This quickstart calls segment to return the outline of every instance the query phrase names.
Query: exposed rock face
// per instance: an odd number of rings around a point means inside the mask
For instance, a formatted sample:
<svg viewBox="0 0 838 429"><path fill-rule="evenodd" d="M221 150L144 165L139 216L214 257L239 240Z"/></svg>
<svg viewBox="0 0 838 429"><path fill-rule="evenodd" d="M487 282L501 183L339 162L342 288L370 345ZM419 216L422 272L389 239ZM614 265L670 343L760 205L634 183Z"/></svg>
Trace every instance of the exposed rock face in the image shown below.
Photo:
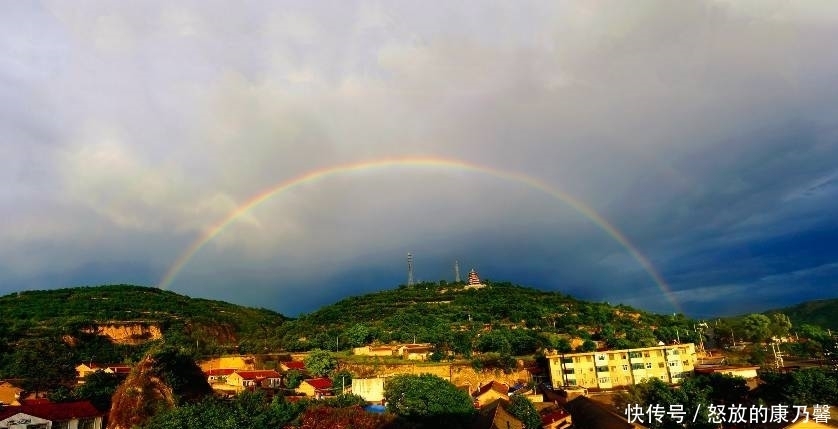
<svg viewBox="0 0 838 429"><path fill-rule="evenodd" d="M97 325L95 327L84 329L83 332L105 336L109 338L112 342L119 344L128 344L133 345L140 344L147 341L156 340L163 338L161 330L159 326L155 324L137 323L124 323L114 322L112 323Z"/></svg>
<svg viewBox="0 0 838 429"><path fill-rule="evenodd" d="M124 382L118 388L112 398L112 405L109 416L108 429L130 429L143 426L150 418L177 405L198 402L213 393L205 375L198 366L190 357L171 347L165 347L154 352L139 363Z"/></svg>
<svg viewBox="0 0 838 429"><path fill-rule="evenodd" d="M157 413L174 407L175 399L172 389L157 375L158 371L155 367L155 362L151 357L147 357L137 365L125 381L118 387L112 399L112 405L108 419L108 429L129 429L143 424L152 416Z"/></svg>

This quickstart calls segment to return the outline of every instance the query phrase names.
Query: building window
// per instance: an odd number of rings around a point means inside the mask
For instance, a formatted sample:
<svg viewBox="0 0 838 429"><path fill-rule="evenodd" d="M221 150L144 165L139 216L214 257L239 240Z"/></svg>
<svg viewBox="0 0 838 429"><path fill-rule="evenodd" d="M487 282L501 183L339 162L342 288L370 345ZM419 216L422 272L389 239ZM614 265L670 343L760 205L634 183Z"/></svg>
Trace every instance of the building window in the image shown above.
<svg viewBox="0 0 838 429"><path fill-rule="evenodd" d="M626 360L627 358L626 354L622 354L622 360Z"/></svg>
<svg viewBox="0 0 838 429"><path fill-rule="evenodd" d="M628 365L622 365L622 369L625 371L628 371L629 368Z"/></svg>
<svg viewBox="0 0 838 429"><path fill-rule="evenodd" d="M70 427L70 422L68 421L65 421L61 422L53 422L52 428L55 429L69 429Z"/></svg>
<svg viewBox="0 0 838 429"><path fill-rule="evenodd" d="M588 362L592 362L592 357L590 356L586 356L587 363Z"/></svg>
<svg viewBox="0 0 838 429"><path fill-rule="evenodd" d="M610 383L610 378L608 377L602 377L600 378L599 379L599 383L602 384Z"/></svg>
<svg viewBox="0 0 838 429"><path fill-rule="evenodd" d="M573 363L573 358L567 357L563 358L561 360L562 363Z"/></svg>
<svg viewBox="0 0 838 429"><path fill-rule="evenodd" d="M674 361L673 362L669 362L669 366L671 367L675 367L678 366L678 362Z"/></svg>
<svg viewBox="0 0 838 429"><path fill-rule="evenodd" d="M597 372L608 372L608 367L606 366L597 366L596 368Z"/></svg>
<svg viewBox="0 0 838 429"><path fill-rule="evenodd" d="M689 361L683 361L683 365L687 366L688 364L689 366Z"/></svg>
<svg viewBox="0 0 838 429"><path fill-rule="evenodd" d="M570 379L567 380L567 385L571 386L576 385L576 380Z"/></svg>
<svg viewBox="0 0 838 429"><path fill-rule="evenodd" d="M616 366L611 366L611 371L616 371Z"/></svg>
<svg viewBox="0 0 838 429"><path fill-rule="evenodd" d="M662 362L661 361L658 365L659 368L664 368L665 366L666 365Z"/></svg>
<svg viewBox="0 0 838 429"><path fill-rule="evenodd" d="M641 352L629 352L629 358L638 358L642 357L642 356Z"/></svg>
<svg viewBox="0 0 838 429"><path fill-rule="evenodd" d="M606 359L605 355L600 355L596 358L598 359L596 360L603 361Z"/></svg>
<svg viewBox="0 0 838 429"><path fill-rule="evenodd" d="M650 369L652 368L652 364L651 363L647 363L645 364L646 369Z"/></svg>
<svg viewBox="0 0 838 429"><path fill-rule="evenodd" d="M644 365L641 363L633 363L632 365L632 369L635 370L644 369Z"/></svg>
<svg viewBox="0 0 838 429"><path fill-rule="evenodd" d="M648 358L649 356L650 358L649 352L645 352L644 355L644 357Z"/></svg>
<svg viewBox="0 0 838 429"><path fill-rule="evenodd" d="M574 369L570 368L572 369L565 369L564 372L566 374L575 374Z"/></svg>

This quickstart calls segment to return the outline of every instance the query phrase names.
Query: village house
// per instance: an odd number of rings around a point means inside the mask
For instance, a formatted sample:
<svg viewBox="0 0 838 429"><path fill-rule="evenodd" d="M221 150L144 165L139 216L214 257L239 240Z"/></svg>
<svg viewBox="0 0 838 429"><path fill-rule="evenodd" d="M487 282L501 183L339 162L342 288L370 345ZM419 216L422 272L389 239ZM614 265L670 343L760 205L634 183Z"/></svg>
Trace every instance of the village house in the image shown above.
<svg viewBox="0 0 838 429"><path fill-rule="evenodd" d="M307 379L302 381L296 391L307 396L319 398L332 395L332 383L330 379L326 378L316 378L312 379Z"/></svg>
<svg viewBox="0 0 838 429"><path fill-rule="evenodd" d="M480 408L477 420L472 427L475 429L524 429L524 425L522 421L518 419L506 410L509 405L509 401L502 399L495 399L486 405Z"/></svg>
<svg viewBox="0 0 838 429"><path fill-rule="evenodd" d="M567 411L560 407L559 407L540 414L543 429L567 429L572 427L572 417Z"/></svg>
<svg viewBox="0 0 838 429"><path fill-rule="evenodd" d="M498 399L508 400L509 385L497 382L493 380L485 385L481 386L471 395L478 407L488 404Z"/></svg>
<svg viewBox="0 0 838 429"><path fill-rule="evenodd" d="M222 383L226 383L229 376L236 372L236 369L228 368L220 368L216 369L211 369L204 372L207 377L208 384Z"/></svg>
<svg viewBox="0 0 838 429"><path fill-rule="evenodd" d="M279 388L281 385L281 375L277 372L273 370L254 370L250 371L236 371L227 376L226 385L235 386L238 391L253 387L259 386L265 388Z"/></svg>
<svg viewBox="0 0 838 429"><path fill-rule="evenodd" d="M693 371L697 374L708 374L717 373L732 376L741 377L747 380L757 378L758 374L759 366L743 366L721 365L696 365Z"/></svg>
<svg viewBox="0 0 838 429"><path fill-rule="evenodd" d="M84 383L84 378L91 374L95 373L97 371L103 371L106 373L121 375L126 376L131 372L131 366L124 364L109 364L87 363L89 364L82 363L75 367L77 374L78 383L80 384Z"/></svg>
<svg viewBox="0 0 838 429"><path fill-rule="evenodd" d="M409 360L418 360L423 361L428 360L433 351L433 345L429 344L405 344L398 348L397 352L400 357Z"/></svg>
<svg viewBox="0 0 838 429"><path fill-rule="evenodd" d="M290 361L280 363L280 368L283 372L287 372L293 370L302 372L306 372L305 362L299 361L295 361Z"/></svg>
<svg viewBox="0 0 838 429"><path fill-rule="evenodd" d="M386 357L390 357L394 356L397 347L390 345L380 345L376 346L371 345L367 346L353 348L353 354L358 355L367 356Z"/></svg>
<svg viewBox="0 0 838 429"><path fill-rule="evenodd" d="M579 396L561 405L570 413L574 427L583 428L612 429L645 429L645 426L634 422L630 422L623 416L614 411L608 406L593 400L585 396Z"/></svg>
<svg viewBox="0 0 838 429"><path fill-rule="evenodd" d="M0 409L0 429L103 429L103 419L104 413L99 411L88 401L57 403L48 402L13 406L6 406Z"/></svg>

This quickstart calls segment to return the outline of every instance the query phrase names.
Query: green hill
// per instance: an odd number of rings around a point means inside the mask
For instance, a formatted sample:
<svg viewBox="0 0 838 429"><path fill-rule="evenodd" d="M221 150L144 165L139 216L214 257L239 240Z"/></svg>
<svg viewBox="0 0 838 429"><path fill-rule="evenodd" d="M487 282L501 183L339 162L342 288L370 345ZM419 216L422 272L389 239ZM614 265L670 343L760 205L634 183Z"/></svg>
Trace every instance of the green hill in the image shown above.
<svg viewBox="0 0 838 429"><path fill-rule="evenodd" d="M86 360L95 355L98 360L121 360L138 354L162 332L163 341L196 351L199 355L235 351L261 351L267 346L276 348L277 344L267 344L275 338L274 331L289 319L271 310L248 308L220 301L194 298L155 288L126 285L109 285L95 287L83 287L49 290L25 291L0 297L0 334L7 344L34 338L60 338L73 345L75 353ZM101 334L103 327L118 332L141 332L126 341L114 341Z"/></svg>
<svg viewBox="0 0 838 429"><path fill-rule="evenodd" d="M691 340L693 322L680 315L675 317L650 314L625 306L581 301L557 292L548 292L507 283L491 283L484 289L467 289L464 284L426 283L347 298L283 325L282 343L290 350L305 350L313 348L343 349L375 342L427 342L456 353L464 352L470 347L482 351L510 352L514 354L529 353L542 346L556 347L562 345L562 339L578 338L603 341L614 347L628 347L653 345L660 341L669 342L679 337L683 341Z"/></svg>
<svg viewBox="0 0 838 429"><path fill-rule="evenodd" d="M818 326L824 329L838 330L838 299L824 299L804 302L796 305L784 308L767 311L765 314L782 313L788 316L794 326L799 326L806 324Z"/></svg>

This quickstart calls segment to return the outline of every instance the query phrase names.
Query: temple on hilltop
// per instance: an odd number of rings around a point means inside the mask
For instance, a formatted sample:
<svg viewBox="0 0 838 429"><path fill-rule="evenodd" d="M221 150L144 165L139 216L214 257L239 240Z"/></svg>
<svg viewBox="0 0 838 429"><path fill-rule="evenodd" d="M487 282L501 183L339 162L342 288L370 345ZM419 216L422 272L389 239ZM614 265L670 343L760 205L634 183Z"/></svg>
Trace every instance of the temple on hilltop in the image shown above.
<svg viewBox="0 0 838 429"><path fill-rule="evenodd" d="M472 268L468 276L468 281L465 289L481 289L487 286L481 282L476 270Z"/></svg>

